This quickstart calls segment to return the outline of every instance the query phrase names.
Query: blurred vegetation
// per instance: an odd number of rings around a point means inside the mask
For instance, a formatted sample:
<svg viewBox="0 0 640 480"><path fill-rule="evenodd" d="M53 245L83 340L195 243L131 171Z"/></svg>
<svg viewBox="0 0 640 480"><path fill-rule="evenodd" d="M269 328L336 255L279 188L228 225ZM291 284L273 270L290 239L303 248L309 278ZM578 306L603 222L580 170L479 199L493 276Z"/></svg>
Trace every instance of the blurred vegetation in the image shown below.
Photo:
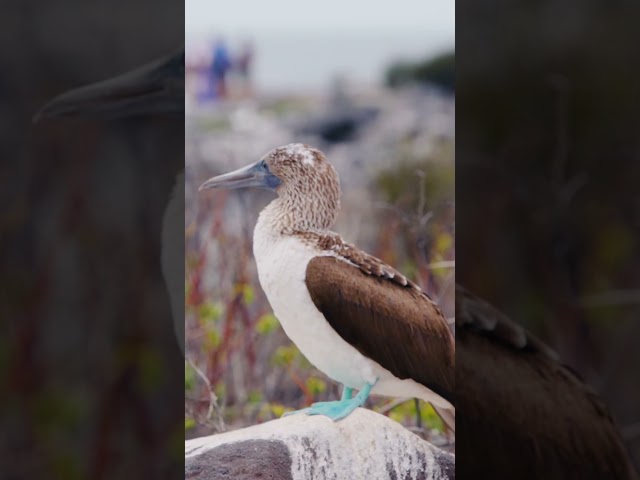
<svg viewBox="0 0 640 480"><path fill-rule="evenodd" d="M457 86L456 135L466 152L456 160L458 220L459 282L500 308L543 339L603 397L619 425L638 464L640 457L640 435L628 433L640 418L640 387L637 370L629 367L640 363L640 350L634 346L640 330L640 222L639 184L640 64L637 60L638 2L603 3L590 0L577 3L562 1L545 3L515 1L494 12L486 2L473 2L460 10L469 27L458 30L457 47L466 57L459 64L459 81Z"/></svg>
<svg viewBox="0 0 640 480"><path fill-rule="evenodd" d="M455 175L452 166L454 154L454 145L450 142L440 142L429 155L415 156L405 152L398 155L397 164L390 168L381 172L375 179L376 190L390 207L384 220L386 236L391 236L387 244L390 251L379 253L383 257L394 256L402 271L424 287L428 292L438 294L440 303L446 311L453 312L453 302L450 290L454 281L452 266L445 263L455 260L455 211L454 207Z"/></svg>
<svg viewBox="0 0 640 480"><path fill-rule="evenodd" d="M434 58L430 58L418 61L399 61L391 65L387 70L385 76L385 82L387 86L394 88L414 84L433 84L451 92L455 91L455 52L446 52Z"/></svg>

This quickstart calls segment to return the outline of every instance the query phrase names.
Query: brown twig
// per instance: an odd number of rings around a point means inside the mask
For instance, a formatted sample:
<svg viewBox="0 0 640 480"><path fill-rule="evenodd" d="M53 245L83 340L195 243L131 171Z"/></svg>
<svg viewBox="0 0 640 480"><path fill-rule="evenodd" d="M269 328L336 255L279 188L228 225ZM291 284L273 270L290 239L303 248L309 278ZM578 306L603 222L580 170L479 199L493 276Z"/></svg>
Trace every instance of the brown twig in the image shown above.
<svg viewBox="0 0 640 480"><path fill-rule="evenodd" d="M209 395L209 403L206 418L209 422L213 415L214 409L216 413L218 422L217 428L220 433L226 431L226 427L220 406L219 406L217 397L214 392L210 382L206 375L196 365L189 356L186 356L187 361L203 382L205 385Z"/></svg>

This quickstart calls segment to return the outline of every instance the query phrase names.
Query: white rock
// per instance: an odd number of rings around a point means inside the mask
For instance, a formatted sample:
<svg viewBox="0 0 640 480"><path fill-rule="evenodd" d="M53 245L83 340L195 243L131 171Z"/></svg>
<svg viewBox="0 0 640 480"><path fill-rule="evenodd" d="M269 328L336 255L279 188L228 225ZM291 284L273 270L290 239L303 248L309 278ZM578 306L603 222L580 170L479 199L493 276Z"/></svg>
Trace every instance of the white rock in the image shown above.
<svg viewBox="0 0 640 480"><path fill-rule="evenodd" d="M343 420L336 422L323 416L294 415L236 431L190 440L185 442L186 478L208 478L241 480L255 478L257 469L260 473L260 478L270 478L298 480L313 480L344 479L355 480L400 479L431 480L455 478L455 457L426 442L394 421L372 411L360 408ZM282 478L284 470L287 476Z"/></svg>

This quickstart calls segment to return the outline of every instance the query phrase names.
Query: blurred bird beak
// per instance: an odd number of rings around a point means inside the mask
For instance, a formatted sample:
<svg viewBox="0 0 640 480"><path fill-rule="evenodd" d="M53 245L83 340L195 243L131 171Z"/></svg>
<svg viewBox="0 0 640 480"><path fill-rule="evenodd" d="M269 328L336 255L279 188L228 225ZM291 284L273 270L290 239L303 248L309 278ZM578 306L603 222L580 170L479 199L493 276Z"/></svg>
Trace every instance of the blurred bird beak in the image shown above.
<svg viewBox="0 0 640 480"><path fill-rule="evenodd" d="M180 113L184 111L184 50L155 61L119 76L101 82L78 88L57 96L45 105L34 117L34 122L47 118L70 116L89 116L113 118L154 113Z"/></svg>
<svg viewBox="0 0 640 480"><path fill-rule="evenodd" d="M270 172L265 162L261 160L255 163L232 172L211 178L205 182L199 187L199 191L217 188L232 189L252 187L265 188L273 190L281 184L281 180Z"/></svg>

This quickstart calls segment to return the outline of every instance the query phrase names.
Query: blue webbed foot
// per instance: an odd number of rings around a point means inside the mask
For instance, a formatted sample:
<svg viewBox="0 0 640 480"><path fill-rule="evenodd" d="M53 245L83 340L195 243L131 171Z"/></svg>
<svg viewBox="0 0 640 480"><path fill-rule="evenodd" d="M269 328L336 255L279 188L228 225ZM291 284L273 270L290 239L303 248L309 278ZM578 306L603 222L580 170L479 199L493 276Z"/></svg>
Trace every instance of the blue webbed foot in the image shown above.
<svg viewBox="0 0 640 480"><path fill-rule="evenodd" d="M346 417L362 404L355 399L349 400L332 401L324 402L319 402L312 404L309 408L305 409L308 415L323 415L328 417L335 421Z"/></svg>
<svg viewBox="0 0 640 480"><path fill-rule="evenodd" d="M287 416L298 413L304 413L308 415L323 415L328 417L335 421L346 417L357 408L363 406L373 386L368 384L353 398L351 398L352 393L352 389L345 387L341 401L320 402L314 403L310 407L292 412L288 412L283 416Z"/></svg>
<svg viewBox="0 0 640 480"><path fill-rule="evenodd" d="M286 412L282 415L282 417L286 417L291 416L297 414L308 414L309 408L307 408L303 409Z"/></svg>

